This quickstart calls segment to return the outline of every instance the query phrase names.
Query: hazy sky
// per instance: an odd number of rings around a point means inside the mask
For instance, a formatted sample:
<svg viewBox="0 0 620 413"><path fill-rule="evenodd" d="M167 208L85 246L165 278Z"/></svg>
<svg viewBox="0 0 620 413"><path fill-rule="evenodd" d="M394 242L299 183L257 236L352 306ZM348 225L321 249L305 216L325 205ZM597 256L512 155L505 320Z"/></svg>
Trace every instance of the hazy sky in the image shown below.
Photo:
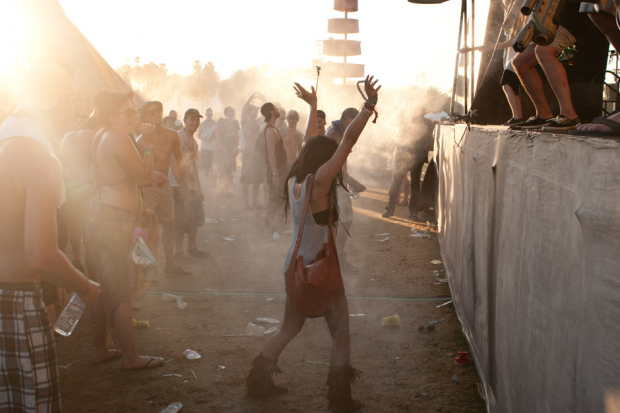
<svg viewBox="0 0 620 413"><path fill-rule="evenodd" d="M312 60L319 57L318 40L344 37L327 33L327 18L344 18L344 13L333 11L333 0L217 0L58 0L69 17L114 69L139 56L142 62L166 63L172 72L187 74L195 60L214 63L217 71L226 79L234 70L255 66L274 73L280 70L312 67ZM452 86L460 1L453 0L437 5L416 5L403 0L359 0L359 11L348 16L360 20L360 33L351 35L349 39L362 41L362 56L349 58L349 62L366 64L366 73L377 75L384 85L403 86L417 84L419 74L426 73L426 83L448 91ZM0 48L4 56L19 56L25 24L15 5L19 0L0 0ZM476 3L477 45L482 40L489 0L480 1ZM0 59L0 72L6 73L6 67L12 59Z"/></svg>
<svg viewBox="0 0 620 413"><path fill-rule="evenodd" d="M167 64L171 71L183 74L189 72L193 61L212 62L224 79L235 70L252 66L269 65L272 74L280 69L311 68L311 60L319 56L316 41L331 37L342 39L342 35L327 35L327 18L344 17L344 13L333 11L333 0L220 0L179 0L175 1L149 0L59 0L65 12L110 64L116 68L130 58L140 57L142 63L154 62ZM349 62L366 64L366 73L376 74L384 84L401 85L416 84L416 74L427 73L427 82L446 90L452 86L460 1L452 0L440 5L416 5L403 0L359 0L359 11L348 16L360 20L360 33L349 38L362 41L362 56L349 58ZM488 5L478 4L477 20L483 23ZM480 37L485 29L481 24Z"/></svg>

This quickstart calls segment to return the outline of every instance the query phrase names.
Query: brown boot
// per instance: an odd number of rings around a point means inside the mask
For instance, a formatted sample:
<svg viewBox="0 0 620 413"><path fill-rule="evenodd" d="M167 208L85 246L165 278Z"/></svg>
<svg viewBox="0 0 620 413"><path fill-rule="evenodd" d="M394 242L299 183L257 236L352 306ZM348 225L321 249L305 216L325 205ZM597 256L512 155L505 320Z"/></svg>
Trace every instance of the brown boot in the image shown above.
<svg viewBox="0 0 620 413"><path fill-rule="evenodd" d="M349 365L346 366L330 367L326 385L329 386L328 394L329 404L328 409L335 413L346 413L356 411L363 407L363 403L358 400L351 399L351 384L355 382L361 372Z"/></svg>
<svg viewBox="0 0 620 413"><path fill-rule="evenodd" d="M286 387L276 386L271 375L283 373L277 365L277 360L273 361L260 354L252 361L252 368L246 379L247 389L247 394L251 396L255 396L279 394L285 393L289 390Z"/></svg>

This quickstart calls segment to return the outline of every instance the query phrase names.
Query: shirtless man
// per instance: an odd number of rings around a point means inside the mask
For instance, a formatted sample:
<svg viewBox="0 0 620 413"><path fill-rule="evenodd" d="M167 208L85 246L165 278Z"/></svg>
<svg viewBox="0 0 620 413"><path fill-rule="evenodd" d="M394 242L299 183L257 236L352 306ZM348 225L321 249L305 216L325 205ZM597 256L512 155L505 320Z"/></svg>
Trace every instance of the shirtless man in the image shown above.
<svg viewBox="0 0 620 413"><path fill-rule="evenodd" d="M284 147L284 142L280 133L276 127L277 120L281 115L277 107L272 102L267 102L261 108L261 113L265 119L265 127L264 132L266 141L267 157L267 180L269 187L269 197L266 220L267 226L267 231L271 233L275 233L274 223L278 207L282 202L283 193L287 174L288 172L286 151Z"/></svg>
<svg viewBox="0 0 620 413"><path fill-rule="evenodd" d="M181 149L180 140L178 133L162 126L163 105L157 101L147 101L142 107L140 114L142 121L153 126L151 132L144 132L136 143L139 150L142 154L147 146L152 146L154 153L154 171L159 174L153 174L153 186L142 188L142 194L145 207L156 213L157 217L163 228L163 242L166 260L165 274L172 275L191 275L191 273L185 270L175 263L174 254L174 210L173 191L166 177L169 171L171 158L173 155L177 163L177 174L175 178L180 185L180 196L183 201L187 202L189 195L187 170Z"/></svg>
<svg viewBox="0 0 620 413"><path fill-rule="evenodd" d="M317 119L318 131L318 135L325 135L326 131L326 116L325 112L321 110L317 110Z"/></svg>
<svg viewBox="0 0 620 413"><path fill-rule="evenodd" d="M55 341L50 320L43 305L39 283L43 280L62 288L82 293L81 299L90 307L97 302L101 287L74 268L57 246L57 209L65 199L61 164L54 154L52 139L59 140L67 123L71 120L74 88L70 77L59 67L51 65L32 66L22 80L18 104L12 116L5 120L0 129L0 174L5 178L0 181L0 303L0 343L0 411L60 412L60 389Z"/></svg>
<svg viewBox="0 0 620 413"><path fill-rule="evenodd" d="M287 155L287 167L289 171L300 153L303 142L304 135L296 129L299 120L299 116L298 112L294 110L290 110L287 115L286 119L288 124L287 127L284 127L279 130L284 141L284 144Z"/></svg>
<svg viewBox="0 0 620 413"><path fill-rule="evenodd" d="M338 227L336 242L338 252L342 269L349 269L353 267L346 259L346 254L344 250L354 218L350 193L340 186L337 188L338 204L341 213L340 218L343 228ZM348 108L342 114L341 119L333 122L326 132L325 136L330 137L340 144L345 131L353 120L358 115L359 111L354 108ZM347 173L347 164L343 167L344 179L344 183L353 191L360 193L367 189L365 186L354 179Z"/></svg>

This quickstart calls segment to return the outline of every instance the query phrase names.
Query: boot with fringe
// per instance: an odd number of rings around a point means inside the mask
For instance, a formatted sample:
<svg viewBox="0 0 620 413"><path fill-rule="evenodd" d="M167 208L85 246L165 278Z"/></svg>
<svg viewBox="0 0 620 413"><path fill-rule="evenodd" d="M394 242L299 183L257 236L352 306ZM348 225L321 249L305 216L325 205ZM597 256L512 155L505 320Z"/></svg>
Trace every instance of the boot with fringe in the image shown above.
<svg viewBox="0 0 620 413"><path fill-rule="evenodd" d="M351 394L351 384L355 383L361 372L348 364L348 366L330 367L329 373L326 384L329 388L327 397L329 401L328 409L334 413L346 413L356 411L363 407L363 403L358 400L352 399Z"/></svg>
<svg viewBox="0 0 620 413"><path fill-rule="evenodd" d="M274 382L272 375L282 373L277 364L277 360L273 361L260 354L252 361L252 368L246 379L247 389L247 394L251 396L256 396L280 394L286 393L288 391L286 387L277 386Z"/></svg>

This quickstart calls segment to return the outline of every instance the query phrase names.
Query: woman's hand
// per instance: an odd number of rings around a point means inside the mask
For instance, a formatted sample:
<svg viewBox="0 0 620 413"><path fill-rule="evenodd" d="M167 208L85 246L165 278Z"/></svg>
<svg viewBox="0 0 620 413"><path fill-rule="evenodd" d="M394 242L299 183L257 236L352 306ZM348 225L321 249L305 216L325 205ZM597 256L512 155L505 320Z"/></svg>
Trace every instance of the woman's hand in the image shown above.
<svg viewBox="0 0 620 413"><path fill-rule="evenodd" d="M99 298L101 285L91 280L86 279L88 284L88 287L86 292L80 295L80 297L87 306L91 307L96 304Z"/></svg>
<svg viewBox="0 0 620 413"><path fill-rule="evenodd" d="M317 104L317 95L314 87L311 87L311 92L308 91L304 88L300 84L295 82L295 86L294 87L297 97L298 97L303 100L307 103L312 106Z"/></svg>
<svg viewBox="0 0 620 413"><path fill-rule="evenodd" d="M378 88L375 87L378 82L378 79L373 82L374 76L367 76L365 82L365 91L369 101L376 101L378 98L378 92L381 88L381 86L377 87Z"/></svg>

